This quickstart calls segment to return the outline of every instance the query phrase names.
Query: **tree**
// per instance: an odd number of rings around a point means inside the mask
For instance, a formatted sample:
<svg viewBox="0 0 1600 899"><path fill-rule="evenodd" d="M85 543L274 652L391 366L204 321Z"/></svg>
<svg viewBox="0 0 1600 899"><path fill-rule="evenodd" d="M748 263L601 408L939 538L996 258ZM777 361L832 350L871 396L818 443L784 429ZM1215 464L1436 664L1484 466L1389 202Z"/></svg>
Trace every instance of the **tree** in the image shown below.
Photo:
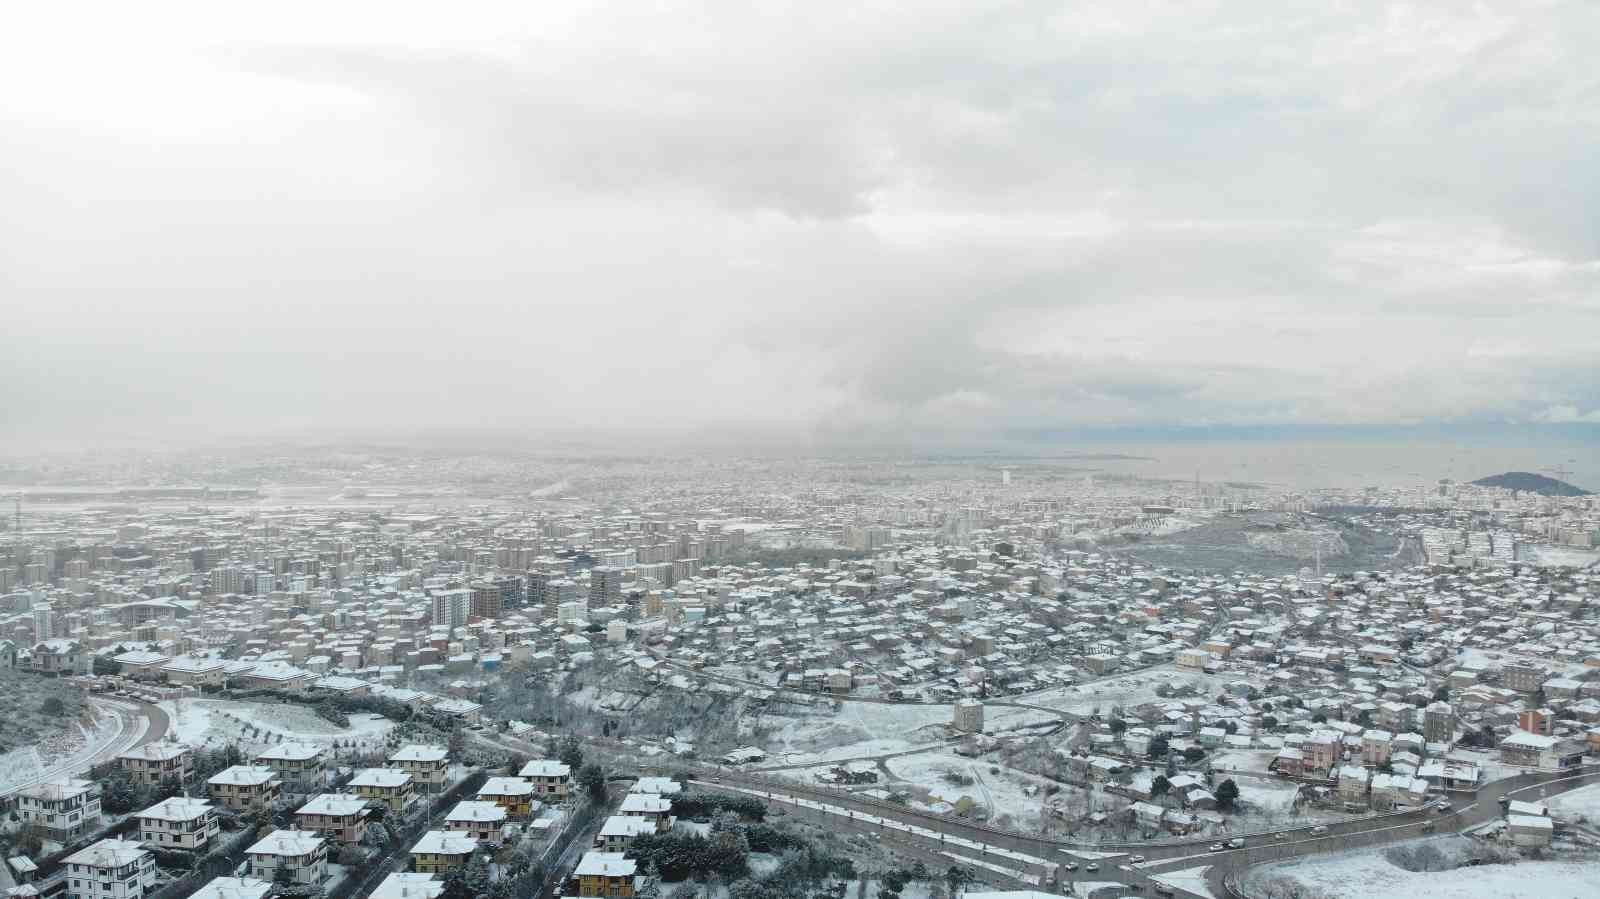
<svg viewBox="0 0 1600 899"><path fill-rule="evenodd" d="M577 779L579 784L584 787L590 798L596 801L604 801L606 797L606 777L603 769L597 763L589 763L578 770Z"/></svg>
<svg viewBox="0 0 1600 899"><path fill-rule="evenodd" d="M1448 685L1440 685L1434 692L1432 697L1434 701L1445 702L1449 700L1450 694Z"/></svg>
<svg viewBox="0 0 1600 899"><path fill-rule="evenodd" d="M975 875L968 869L953 865L946 870L944 879L953 897L966 885L970 883L975 879Z"/></svg>
<svg viewBox="0 0 1600 899"><path fill-rule="evenodd" d="M1190 746L1183 750L1184 759L1191 763L1197 762L1205 757L1205 750L1197 746Z"/></svg>
<svg viewBox="0 0 1600 899"><path fill-rule="evenodd" d="M466 742L464 730L460 727L456 727L451 731L448 742L447 749L450 758L458 762L462 760L466 749Z"/></svg>
<svg viewBox="0 0 1600 899"><path fill-rule="evenodd" d="M1233 808L1241 792L1232 778L1225 780L1216 787L1215 794L1219 808L1226 809Z"/></svg>
<svg viewBox="0 0 1600 899"><path fill-rule="evenodd" d="M1168 778L1164 775L1157 775L1152 782L1150 792L1152 798L1159 798L1167 794L1171 788L1171 784Z"/></svg>
<svg viewBox="0 0 1600 899"><path fill-rule="evenodd" d="M560 744L558 760L576 772L583 764L582 743L576 735L568 735Z"/></svg>
<svg viewBox="0 0 1600 899"><path fill-rule="evenodd" d="M65 710L65 705L61 698L54 696L50 696L41 703L40 712L45 715L54 717L64 714Z"/></svg>

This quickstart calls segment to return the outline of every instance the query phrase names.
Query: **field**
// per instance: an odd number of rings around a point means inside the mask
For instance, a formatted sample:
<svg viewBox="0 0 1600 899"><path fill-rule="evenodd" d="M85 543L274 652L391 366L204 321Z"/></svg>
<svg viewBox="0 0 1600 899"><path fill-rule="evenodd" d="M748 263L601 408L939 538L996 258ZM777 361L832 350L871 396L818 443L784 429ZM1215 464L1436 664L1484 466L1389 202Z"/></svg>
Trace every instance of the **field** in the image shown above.
<svg viewBox="0 0 1600 899"><path fill-rule="evenodd" d="M1600 785L1592 785L1553 797L1547 803L1553 816L1573 821L1580 819L1592 825L1600 823Z"/></svg>
<svg viewBox="0 0 1600 899"><path fill-rule="evenodd" d="M76 730L70 726L84 714L84 692L66 680L39 675L11 668L0 667L0 720L6 723L0 730L0 752L6 752L20 747L48 742L51 738Z"/></svg>
<svg viewBox="0 0 1600 899"><path fill-rule="evenodd" d="M287 740L327 745L337 741L343 744L353 741L360 747L381 747L384 735L394 724L378 715L350 714L350 728L345 728L319 717L310 709L300 705L200 699L161 703L170 717L177 740L195 746L218 746L237 741L249 753Z"/></svg>
<svg viewBox="0 0 1600 899"><path fill-rule="evenodd" d="M1253 869L1245 885L1249 893L1259 896L1286 895L1290 879L1308 891L1300 895L1347 899L1415 899L1421 895L1433 899L1575 899L1600 895L1600 865L1592 861L1524 861L1512 864L1494 864L1441 871L1408 871L1390 862L1382 852L1365 851L1269 865ZM1447 856L1453 850L1447 841L1431 841L1444 845Z"/></svg>

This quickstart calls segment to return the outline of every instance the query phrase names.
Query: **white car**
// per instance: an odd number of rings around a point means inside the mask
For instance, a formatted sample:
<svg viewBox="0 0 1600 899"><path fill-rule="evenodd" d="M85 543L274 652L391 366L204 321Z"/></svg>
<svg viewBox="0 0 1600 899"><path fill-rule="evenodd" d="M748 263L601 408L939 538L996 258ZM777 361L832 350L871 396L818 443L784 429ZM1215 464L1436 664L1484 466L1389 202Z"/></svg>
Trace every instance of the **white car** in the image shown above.
<svg viewBox="0 0 1600 899"><path fill-rule="evenodd" d="M1213 843L1208 847L1208 851L1213 852L1217 852L1224 851L1227 847L1221 843Z"/></svg>
<svg viewBox="0 0 1600 899"><path fill-rule="evenodd" d="M1139 864L1146 861L1146 857L1142 855L1134 855L1129 858L1129 862L1132 864Z"/></svg>
<svg viewBox="0 0 1600 899"><path fill-rule="evenodd" d="M1086 872L1097 872L1099 868L1098 864L1092 862L1087 864L1085 868Z"/></svg>

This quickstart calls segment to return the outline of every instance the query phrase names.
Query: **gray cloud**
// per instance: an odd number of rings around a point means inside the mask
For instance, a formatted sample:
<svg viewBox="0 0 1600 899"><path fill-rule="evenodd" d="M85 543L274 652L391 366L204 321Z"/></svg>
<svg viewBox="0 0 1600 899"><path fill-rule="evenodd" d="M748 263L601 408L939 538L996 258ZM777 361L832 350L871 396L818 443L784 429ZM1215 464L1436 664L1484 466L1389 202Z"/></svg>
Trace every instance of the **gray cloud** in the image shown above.
<svg viewBox="0 0 1600 899"><path fill-rule="evenodd" d="M1366 424L1492 420L1580 422L1600 413L1592 335L1600 332L1600 238L1594 215L1600 77L1586 60L1600 33L1600 10L1584 2L1336 9L1317 3L1133 8L1026 3L868 6L843 14L757 11L735 4L558 15L516 7L441 20L402 4L378 18L289 6L262 20L123 21L115 42L80 42L71 17L44 10L1 42L0 183L10 210L0 224L0 287L12 300L1 414L40 432L476 425L537 429L751 427L816 433L1172 424Z"/></svg>

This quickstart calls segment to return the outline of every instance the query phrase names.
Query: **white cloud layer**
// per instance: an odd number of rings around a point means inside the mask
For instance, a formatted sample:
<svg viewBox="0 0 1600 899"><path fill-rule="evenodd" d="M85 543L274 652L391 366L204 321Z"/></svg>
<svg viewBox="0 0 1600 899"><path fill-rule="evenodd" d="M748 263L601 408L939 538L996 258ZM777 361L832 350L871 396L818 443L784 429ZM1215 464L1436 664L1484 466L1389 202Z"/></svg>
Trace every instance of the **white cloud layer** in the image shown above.
<svg viewBox="0 0 1600 899"><path fill-rule="evenodd" d="M48 3L15 10L0 42L0 289L7 320L0 417L37 433L272 431L297 427L480 426L560 430L742 428L828 435L1101 426L1600 421L1600 164L1599 5L1580 1L1473 4L1182 3L662 4L187 3Z"/></svg>

